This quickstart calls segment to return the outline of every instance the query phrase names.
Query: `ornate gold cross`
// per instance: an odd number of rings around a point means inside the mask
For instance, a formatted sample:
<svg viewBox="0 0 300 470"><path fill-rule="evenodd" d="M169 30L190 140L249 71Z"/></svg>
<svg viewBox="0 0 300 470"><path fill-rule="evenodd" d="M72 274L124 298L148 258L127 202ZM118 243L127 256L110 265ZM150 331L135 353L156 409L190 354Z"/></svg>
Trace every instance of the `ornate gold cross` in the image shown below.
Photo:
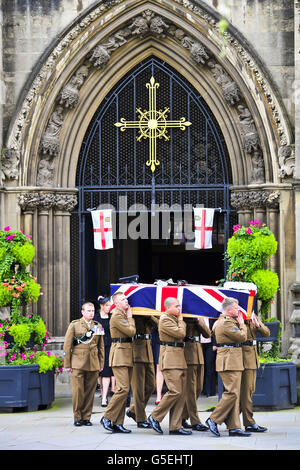
<svg viewBox="0 0 300 470"><path fill-rule="evenodd" d="M151 171L154 172L156 167L160 163L156 155L156 138L162 139L163 138L167 141L171 138L166 134L168 133L167 128L174 128L179 127L182 131L192 124L183 117L178 121L174 120L166 121L166 115L171 110L167 107L165 107L164 111L156 109L156 90L159 86L159 83L156 83L154 77L151 77L150 82L145 85L149 90L149 110L142 111L139 107L136 111L140 116L138 121L128 121L124 118L120 118L120 122L115 123L115 126L120 128L121 132L128 128L139 128L139 134L136 139L140 142L142 138L149 139L149 159L146 163L146 165L151 167Z"/></svg>

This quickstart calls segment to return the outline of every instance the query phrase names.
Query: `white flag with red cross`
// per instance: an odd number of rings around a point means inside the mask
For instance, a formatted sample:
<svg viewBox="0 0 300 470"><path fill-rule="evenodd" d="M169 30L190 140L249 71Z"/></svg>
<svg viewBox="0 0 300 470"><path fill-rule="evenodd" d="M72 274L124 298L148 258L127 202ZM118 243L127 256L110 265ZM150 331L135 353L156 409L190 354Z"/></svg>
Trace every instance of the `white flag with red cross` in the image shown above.
<svg viewBox="0 0 300 470"><path fill-rule="evenodd" d="M212 233L213 229L214 209L206 208L194 208L195 230L195 248L204 249L212 248Z"/></svg>
<svg viewBox="0 0 300 470"><path fill-rule="evenodd" d="M112 218L112 210L108 209L103 210L99 210L91 211L92 219L93 223L94 241L94 248L98 250L104 250L108 249L113 248Z"/></svg>

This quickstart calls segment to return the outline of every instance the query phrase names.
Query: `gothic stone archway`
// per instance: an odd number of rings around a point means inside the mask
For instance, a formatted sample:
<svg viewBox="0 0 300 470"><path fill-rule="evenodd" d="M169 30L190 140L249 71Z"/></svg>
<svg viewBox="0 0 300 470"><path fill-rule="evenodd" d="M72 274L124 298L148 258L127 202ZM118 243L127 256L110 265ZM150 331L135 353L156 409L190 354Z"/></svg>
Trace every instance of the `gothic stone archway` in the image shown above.
<svg viewBox="0 0 300 470"><path fill-rule="evenodd" d="M100 104L122 76L147 57L154 55L180 71L206 101L222 130L229 154L233 177L232 206L237 209L242 223L254 214L266 220L277 235L290 211L291 200L290 189L285 183L289 170L292 137L282 104L276 94L265 70L245 40L230 26L227 35L227 53L224 57L220 55L222 40L217 27L218 16L202 2L175 0L160 2L153 0L116 0L100 3L86 12L62 34L39 71L25 89L29 89L12 124L7 143L7 159L6 178L16 179L21 189L2 190L3 200L12 207L17 201L21 209L21 224L26 231L31 232L38 245L37 272L45 293L38 310L44 312L50 329L57 335L63 335L69 319L70 304L65 292L70 289L70 253L68 241L70 237L70 212L76 204L77 192L75 184L76 169L81 143L89 122ZM284 291L291 277L287 265L293 246L281 243L281 285ZM288 315L287 293L281 299L281 311ZM280 220L277 214L280 200ZM279 265L278 257L272 263Z"/></svg>

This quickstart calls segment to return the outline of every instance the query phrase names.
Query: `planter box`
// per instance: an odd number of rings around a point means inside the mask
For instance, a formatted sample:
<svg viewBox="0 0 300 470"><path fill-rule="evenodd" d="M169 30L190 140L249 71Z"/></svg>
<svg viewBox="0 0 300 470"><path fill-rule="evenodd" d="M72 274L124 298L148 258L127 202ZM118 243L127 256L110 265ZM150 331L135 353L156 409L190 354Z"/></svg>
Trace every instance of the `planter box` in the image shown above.
<svg viewBox="0 0 300 470"><path fill-rule="evenodd" d="M257 341L264 342L270 342L277 341L278 337L278 334L280 326L280 322L262 322L269 328L270 332L270 337L265 338L260 335L259 330L256 333L256 337Z"/></svg>
<svg viewBox="0 0 300 470"><path fill-rule="evenodd" d="M49 371L46 373L39 373L39 365L31 365L15 366L0 366L0 407L13 410L16 409L24 409L24 411L36 411L39 409L44 409L50 406L54 399L54 371Z"/></svg>
<svg viewBox="0 0 300 470"><path fill-rule="evenodd" d="M256 389L253 398L253 407L257 410L270 410L289 409L294 407L297 402L296 375L296 364L292 362L279 362L277 363L261 364L261 366L257 372Z"/></svg>
<svg viewBox="0 0 300 470"><path fill-rule="evenodd" d="M297 402L296 373L296 364L292 362L262 364L257 371L256 389L253 398L253 411L290 409L294 407ZM222 381L218 373L218 397L220 399L224 389Z"/></svg>

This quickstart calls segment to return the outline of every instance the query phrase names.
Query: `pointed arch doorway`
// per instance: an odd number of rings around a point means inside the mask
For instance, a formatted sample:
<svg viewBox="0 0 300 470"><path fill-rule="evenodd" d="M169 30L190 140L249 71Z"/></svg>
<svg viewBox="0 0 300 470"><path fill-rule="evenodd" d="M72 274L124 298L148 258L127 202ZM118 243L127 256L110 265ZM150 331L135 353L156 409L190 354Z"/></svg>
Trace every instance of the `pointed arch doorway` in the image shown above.
<svg viewBox="0 0 300 470"><path fill-rule="evenodd" d="M98 108L89 125L82 143L77 167L76 184L79 190L79 203L71 218L72 250L71 285L71 311L76 311L81 302L88 299L94 299L100 292L107 293L111 282L117 282L120 277L138 273L142 282L152 282L157 278L185 279L193 283L209 284L222 277L225 269L223 255L230 228L235 220L235 212L229 208L229 186L233 183L228 152L220 127L209 107L197 90L176 70L162 60L152 56L138 64L118 82ZM153 75L160 86L157 92L157 109L170 108L169 119L179 119L183 116L193 124L183 132L178 129L169 129L170 141L158 141L157 148L160 163L153 174L145 164L148 157L148 141L137 142L138 129L132 129L122 132L113 125L123 117L129 120L136 120L136 108L148 109L148 92L145 86ZM216 208L213 232L213 248L208 250L194 250L191 235L187 238L183 233L192 227L192 208L196 206ZM116 237L113 250L97 251L93 249L93 233L90 209L110 205L115 212L114 231ZM153 203L158 205L161 211L153 238ZM135 227L141 235L130 236L130 228ZM133 205L138 205L136 212L132 212Z"/></svg>

